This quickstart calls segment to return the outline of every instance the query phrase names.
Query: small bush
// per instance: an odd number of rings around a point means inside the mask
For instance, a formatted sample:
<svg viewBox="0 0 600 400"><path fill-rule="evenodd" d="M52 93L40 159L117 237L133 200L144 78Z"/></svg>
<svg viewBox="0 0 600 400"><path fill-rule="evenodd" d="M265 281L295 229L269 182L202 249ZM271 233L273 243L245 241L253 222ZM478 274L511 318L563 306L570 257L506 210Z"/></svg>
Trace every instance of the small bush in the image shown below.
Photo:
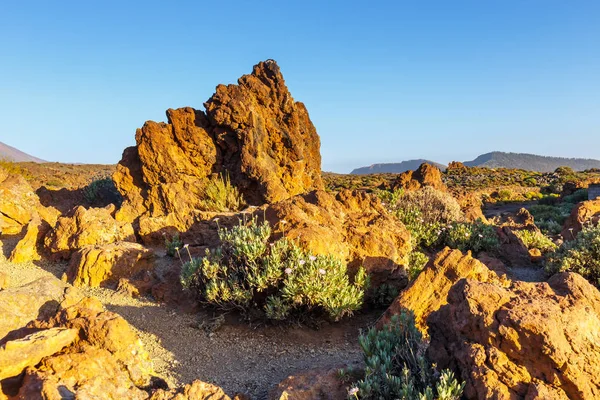
<svg viewBox="0 0 600 400"><path fill-rule="evenodd" d="M547 253L556 250L557 246L553 243L551 239L546 236L542 233L537 231L519 230L514 232L517 237L519 237L524 244L528 249L538 249L543 253Z"/></svg>
<svg viewBox="0 0 600 400"><path fill-rule="evenodd" d="M122 202L122 197L120 193L117 189L111 177L104 177L102 178L96 179L87 185L83 190L84 197L87 202L92 205L101 204L103 205L112 203L118 206L120 206Z"/></svg>
<svg viewBox="0 0 600 400"><path fill-rule="evenodd" d="M549 256L546 266L547 271L551 273L570 271L578 273L587 279L595 285L600 287L600 224L595 226L591 225L585 226L579 233L574 240L565 242L559 247L557 251Z"/></svg>
<svg viewBox="0 0 600 400"><path fill-rule="evenodd" d="M498 191L496 197L499 201L508 201L512 200L513 196L513 194L510 190L504 189Z"/></svg>
<svg viewBox="0 0 600 400"><path fill-rule="evenodd" d="M499 248L500 242L494 227L486 224L479 220L474 223L469 223L463 222L453 223L444 228L442 232L442 240L444 244L452 248L458 249L464 252L470 250L474 253L478 253L482 251L493 251Z"/></svg>
<svg viewBox="0 0 600 400"><path fill-rule="evenodd" d="M174 257L179 249L181 249L184 243L180 240L179 233L175 233L173 236L169 237L165 234L164 233L165 239L166 254L171 257Z"/></svg>
<svg viewBox="0 0 600 400"><path fill-rule="evenodd" d="M563 201L568 203L575 204L584 201L588 200L588 190L586 189L579 189L570 195L564 196Z"/></svg>
<svg viewBox="0 0 600 400"><path fill-rule="evenodd" d="M396 216L405 226L411 234L411 243L413 248L426 247L432 247L439 239L439 233L442 222L427 222L424 217L422 212L414 206L406 206L395 211Z"/></svg>
<svg viewBox="0 0 600 400"><path fill-rule="evenodd" d="M220 212L237 211L241 210L245 205L243 197L239 192L237 188L232 185L228 175L223 176L221 174L217 179L209 180L204 189L204 195L201 201L201 208L206 211Z"/></svg>
<svg viewBox="0 0 600 400"><path fill-rule="evenodd" d="M362 306L365 291L368 284L368 279L363 268L359 269L352 284L347 274L346 266L342 261L330 256L314 256L305 252L293 242L283 238L269 244L272 229L266 221L259 225L257 218L253 218L248 225L240 224L231 229L219 229L219 236L223 244L213 252L207 252L205 257L191 260L182 267L181 281L183 285L193 291L200 300L224 309L238 309L245 312L256 309L262 310L267 318L278 320L287 319L294 311L298 314L323 311L330 317L335 320L351 314Z"/></svg>
<svg viewBox="0 0 600 400"><path fill-rule="evenodd" d="M574 205L570 203L562 203L558 205L535 205L529 208L530 213L533 215L536 225L546 234L554 235L560 233L562 229L562 226L567 218L569 216Z"/></svg>
<svg viewBox="0 0 600 400"><path fill-rule="evenodd" d="M414 280L421 272L425 267L429 261L429 257L425 254L421 252L417 251L412 251L409 256L408 267L408 272L409 280Z"/></svg>
<svg viewBox="0 0 600 400"><path fill-rule="evenodd" d="M421 335L416 327L413 314L409 312L403 312L392 318L390 323L380 330L372 328L366 334L359 336L359 343L362 349L365 365L365 373L363 379L355 383L349 394L357 399L393 399L420 400L424 399L457 400L461 398L465 383L459 383L454 377L453 373L446 370L438 374L432 364L425 356L426 347Z"/></svg>
<svg viewBox="0 0 600 400"><path fill-rule="evenodd" d="M395 300L399 293L398 288L392 285L384 283L374 289L369 297L369 301L374 307L379 308L386 308Z"/></svg>

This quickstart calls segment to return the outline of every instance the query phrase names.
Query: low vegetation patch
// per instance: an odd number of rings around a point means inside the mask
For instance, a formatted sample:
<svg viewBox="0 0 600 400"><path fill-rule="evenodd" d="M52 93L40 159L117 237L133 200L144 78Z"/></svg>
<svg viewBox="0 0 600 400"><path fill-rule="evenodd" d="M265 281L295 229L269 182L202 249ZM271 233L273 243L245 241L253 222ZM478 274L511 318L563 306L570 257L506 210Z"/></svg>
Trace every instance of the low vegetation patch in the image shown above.
<svg viewBox="0 0 600 400"><path fill-rule="evenodd" d="M204 189L203 198L201 202L201 208L206 211L220 212L240 211L245 205L243 197L236 187L234 187L231 183L228 175L219 175L218 178L210 180Z"/></svg>
<svg viewBox="0 0 600 400"><path fill-rule="evenodd" d="M120 206L123 200L121 194L117 189L114 182L111 177L104 177L95 179L83 188L84 197L87 203L91 205L105 205L111 203Z"/></svg>
<svg viewBox="0 0 600 400"><path fill-rule="evenodd" d="M176 233L172 235L163 234L165 241L166 252L167 256L172 257L174 257L177 253L183 246L183 242L180 240L179 233Z"/></svg>
<svg viewBox="0 0 600 400"><path fill-rule="evenodd" d="M515 235L520 238L524 245L529 249L537 249L544 253L555 251L557 249L557 245L549 238L542 233L538 231L518 230L514 231Z"/></svg>
<svg viewBox="0 0 600 400"><path fill-rule="evenodd" d="M220 247L201 258L193 259L183 265L181 277L182 284L197 295L199 300L224 309L238 309L244 312L259 310L269 319L283 320L293 315L302 315L308 313L325 313L334 321L351 314L362 306L368 279L363 268L359 269L352 283L348 276L345 263L331 256L312 255L304 251L292 241L283 238L270 243L271 228L267 221L260 224L255 216L247 225L241 223L231 229L220 228L218 233L222 243Z"/></svg>
<svg viewBox="0 0 600 400"><path fill-rule="evenodd" d="M600 224L586 226L577 235L574 240L565 242L559 247L557 251L549 256L546 266L547 271L552 274L560 272L570 271L578 273L583 276L596 286L600 287Z"/></svg>
<svg viewBox="0 0 600 400"><path fill-rule="evenodd" d="M415 326L414 316L408 312L403 312L391 319L390 323L380 330L372 328L365 334L360 336L359 341L363 354L365 365L365 371L363 379L356 382L349 391L349 398L364 399L449 400L457 400L461 398L464 388L464 383L459 383L451 371L445 370L438 373L433 365L425 356L426 345L421 334Z"/></svg>
<svg viewBox="0 0 600 400"><path fill-rule="evenodd" d="M26 169L20 166L19 164L9 160L4 159L0 159L0 168L2 168L8 172L10 174L15 174L23 176L24 178L28 180L32 178L32 176L30 172Z"/></svg>

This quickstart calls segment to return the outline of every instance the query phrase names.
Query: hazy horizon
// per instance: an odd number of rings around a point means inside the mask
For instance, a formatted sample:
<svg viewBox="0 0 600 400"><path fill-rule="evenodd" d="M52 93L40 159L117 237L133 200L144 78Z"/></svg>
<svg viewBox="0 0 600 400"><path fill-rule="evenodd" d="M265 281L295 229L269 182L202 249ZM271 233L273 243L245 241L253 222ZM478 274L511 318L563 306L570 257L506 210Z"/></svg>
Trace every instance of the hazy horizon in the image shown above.
<svg viewBox="0 0 600 400"><path fill-rule="evenodd" d="M600 3L571 4L558 1L511 2L439 1L412 3L381 2L376 8L363 2L305 2L298 4L232 2L202 5L194 2L170 4L107 1L99 5L78 2L7 4L0 32L5 40L0 43L3 57L0 69L3 79L0 113L4 121L0 141L32 155L49 161L113 164L119 161L123 149L134 144L135 130L147 120L165 121L165 109L189 106L200 109L219 83L233 83L259 61L271 58L277 60L295 101L304 102L321 138L322 169L345 174L358 167L423 158L442 163L470 160L491 150L573 158L600 158L600 56L596 48L600 38Z"/></svg>

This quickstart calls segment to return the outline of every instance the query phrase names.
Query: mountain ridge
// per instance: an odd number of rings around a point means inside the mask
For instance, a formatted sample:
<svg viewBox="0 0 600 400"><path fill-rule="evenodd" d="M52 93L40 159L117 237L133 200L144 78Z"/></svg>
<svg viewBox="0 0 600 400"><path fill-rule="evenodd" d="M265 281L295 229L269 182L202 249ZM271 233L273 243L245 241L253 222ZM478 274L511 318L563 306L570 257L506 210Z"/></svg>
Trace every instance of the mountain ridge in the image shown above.
<svg viewBox="0 0 600 400"><path fill-rule="evenodd" d="M18 149L4 143L0 141L0 160L4 159L4 160L16 162L28 162L45 163L46 161L30 155Z"/></svg>

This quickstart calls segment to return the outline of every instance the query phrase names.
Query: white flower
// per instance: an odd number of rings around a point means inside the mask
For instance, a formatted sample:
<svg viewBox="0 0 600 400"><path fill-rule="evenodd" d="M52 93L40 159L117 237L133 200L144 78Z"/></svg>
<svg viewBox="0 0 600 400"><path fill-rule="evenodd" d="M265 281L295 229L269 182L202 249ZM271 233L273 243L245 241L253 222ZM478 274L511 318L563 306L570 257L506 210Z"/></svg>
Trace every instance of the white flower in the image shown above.
<svg viewBox="0 0 600 400"><path fill-rule="evenodd" d="M469 233L465 233L465 237L469 237Z"/></svg>
<svg viewBox="0 0 600 400"><path fill-rule="evenodd" d="M477 235L481 238L483 238L483 235L481 234Z"/></svg>
<svg viewBox="0 0 600 400"><path fill-rule="evenodd" d="M219 218L215 218L214 221L217 222L219 221Z"/></svg>
<svg viewBox="0 0 600 400"><path fill-rule="evenodd" d="M301 265L303 265L307 262L305 260L301 259L300 258L299 263Z"/></svg>
<svg viewBox="0 0 600 400"><path fill-rule="evenodd" d="M356 396L354 395L358 394L359 390L357 387L355 387L351 388L348 392L348 395L351 396Z"/></svg>
<svg viewBox="0 0 600 400"><path fill-rule="evenodd" d="M270 243L269 246L272 247L274 246L274 243Z"/></svg>
<svg viewBox="0 0 600 400"><path fill-rule="evenodd" d="M292 269L288 267L288 268L285 269L285 273L288 275L290 275L293 271Z"/></svg>
<svg viewBox="0 0 600 400"><path fill-rule="evenodd" d="M189 246L189 244L184 244L183 248L188 248Z"/></svg>
<svg viewBox="0 0 600 400"><path fill-rule="evenodd" d="M326 274L326 271L323 269L319 269L318 272L322 275Z"/></svg>
<svg viewBox="0 0 600 400"><path fill-rule="evenodd" d="M312 255L310 255L309 258L310 261L314 261L318 258L316 256Z"/></svg>
<svg viewBox="0 0 600 400"><path fill-rule="evenodd" d="M280 223L284 225L288 223L287 222L286 220L281 220Z"/></svg>
<svg viewBox="0 0 600 400"><path fill-rule="evenodd" d="M438 231L437 234L438 236L441 235L442 231Z"/></svg>

